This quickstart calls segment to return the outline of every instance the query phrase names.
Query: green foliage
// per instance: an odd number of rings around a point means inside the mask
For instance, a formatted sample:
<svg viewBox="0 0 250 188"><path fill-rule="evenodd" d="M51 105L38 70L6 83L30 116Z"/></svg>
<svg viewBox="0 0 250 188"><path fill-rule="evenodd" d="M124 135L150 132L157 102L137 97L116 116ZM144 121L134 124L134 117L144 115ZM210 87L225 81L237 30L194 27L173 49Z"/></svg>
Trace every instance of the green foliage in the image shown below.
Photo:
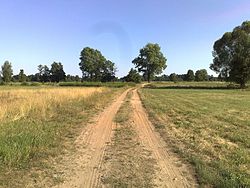
<svg viewBox="0 0 250 188"><path fill-rule="evenodd" d="M129 82L128 83L122 82L63 82L59 83L59 86L69 87L73 86L80 87L106 87L117 88L129 86L133 86L132 87L136 85L135 83Z"/></svg>
<svg viewBox="0 0 250 188"><path fill-rule="evenodd" d="M85 47L81 52L80 57L81 62L79 64L81 70L83 75L83 79L85 80L94 81L112 81L115 77L116 67L115 69L115 64L109 60L105 60L107 59L101 54L101 52L95 49L93 49L89 47Z"/></svg>
<svg viewBox="0 0 250 188"><path fill-rule="evenodd" d="M19 74L18 77L19 82L26 82L27 78L28 77L24 74L24 70L22 69L21 69Z"/></svg>
<svg viewBox="0 0 250 188"><path fill-rule="evenodd" d="M39 76L39 81L43 82L47 82L50 81L50 68L49 70L48 66L44 65L40 65L38 66Z"/></svg>
<svg viewBox="0 0 250 188"><path fill-rule="evenodd" d="M170 81L177 82L178 81L178 77L175 73L171 73L169 77Z"/></svg>
<svg viewBox="0 0 250 188"><path fill-rule="evenodd" d="M128 74L124 79L126 82L131 82L140 83L142 79L141 75L135 70L136 69L131 68Z"/></svg>
<svg viewBox="0 0 250 188"><path fill-rule="evenodd" d="M202 70L197 70L195 74L195 81L199 81L197 82L203 81L207 81L208 79L208 75L206 69L200 69Z"/></svg>
<svg viewBox="0 0 250 188"><path fill-rule="evenodd" d="M194 71L192 70L188 70L188 71L185 77L185 81L194 81L195 79Z"/></svg>
<svg viewBox="0 0 250 188"><path fill-rule="evenodd" d="M210 66L211 69L220 74L219 76L227 80L229 79L236 82L240 84L242 88L246 87L247 80L250 80L250 21L246 21L242 23L242 25L237 27L231 32L226 32L220 39L215 42L213 47L214 49L213 54L213 58L214 56L213 62Z"/></svg>
<svg viewBox="0 0 250 188"><path fill-rule="evenodd" d="M10 82L13 74L12 66L10 62L9 61L5 61L1 68L1 70L2 68L1 73L3 77L3 81L6 82Z"/></svg>
<svg viewBox="0 0 250 188"><path fill-rule="evenodd" d="M139 56L135 58L132 62L138 69L139 72L143 72L143 73L146 77L147 81L150 82L150 81L154 76L155 75L161 74L163 70L167 67L166 63L167 59L166 59L161 51L160 46L157 44L148 43L145 47L140 50Z"/></svg>
<svg viewBox="0 0 250 188"><path fill-rule="evenodd" d="M65 73L63 69L63 65L59 62L60 63L54 62L51 65L51 71L50 69L51 77L51 81L54 82L64 81L66 77Z"/></svg>

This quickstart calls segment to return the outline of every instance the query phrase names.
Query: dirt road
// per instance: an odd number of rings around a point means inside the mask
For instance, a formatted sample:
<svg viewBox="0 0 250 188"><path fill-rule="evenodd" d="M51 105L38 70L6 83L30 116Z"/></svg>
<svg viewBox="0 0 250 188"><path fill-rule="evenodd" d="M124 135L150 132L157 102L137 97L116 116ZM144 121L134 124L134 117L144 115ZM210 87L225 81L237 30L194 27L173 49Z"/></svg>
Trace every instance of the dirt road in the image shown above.
<svg viewBox="0 0 250 188"><path fill-rule="evenodd" d="M70 156L65 158L63 164L66 168L64 173L66 179L64 183L55 187L70 188L74 187L81 188L87 188L102 187L100 180L102 175L100 171L103 160L105 149L111 140L112 135L112 131L115 127L113 120L116 114L124 100L129 90L127 90L119 96L116 101L103 111L94 122L86 127L78 138L75 143L77 147L74 157ZM144 147L145 147L152 152L154 158L156 159L158 168L154 184L158 187L195 187L195 182L185 165L178 167L181 163L175 157L168 153L164 143L157 133L154 130L153 126L150 122L140 100L137 89L133 89L132 94L131 102L133 109L133 121L137 132Z"/></svg>
<svg viewBox="0 0 250 188"><path fill-rule="evenodd" d="M148 150L152 152L154 158L156 159L158 167L155 183L158 187L167 187L171 188L178 187L196 187L196 181L190 173L190 171L186 165L185 165L168 150L165 143L162 139L156 132L145 111L143 107L137 90L133 90L133 94L132 97L131 102L133 109L133 119L135 127L142 143Z"/></svg>
<svg viewBox="0 0 250 188"><path fill-rule="evenodd" d="M106 145L110 142L112 131L115 125L113 122L113 118L119 109L129 90L126 90L122 95L118 97L116 101L103 111L94 122L94 123L87 126L83 131L76 141L77 151L76 156L72 159L65 160L65 165L69 168L73 168L66 176L66 181L61 185L55 186L62 188L71 188L75 187L80 188L86 188L99 187L100 174L98 170L99 170L102 163L102 160L104 153Z"/></svg>

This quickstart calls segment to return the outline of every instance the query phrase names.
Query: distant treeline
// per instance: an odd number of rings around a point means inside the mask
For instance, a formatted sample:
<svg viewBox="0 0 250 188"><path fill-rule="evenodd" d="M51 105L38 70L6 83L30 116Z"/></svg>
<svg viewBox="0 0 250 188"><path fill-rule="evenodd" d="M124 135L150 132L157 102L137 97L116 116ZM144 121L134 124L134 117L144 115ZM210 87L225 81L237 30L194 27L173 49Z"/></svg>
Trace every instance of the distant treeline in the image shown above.
<svg viewBox="0 0 250 188"><path fill-rule="evenodd" d="M172 73L169 75L164 74L160 76L155 76L153 80L154 81L171 81L175 82L188 81L195 81L199 82L208 81L225 81L225 79L221 77L216 77L212 75L208 75L206 69L200 69L202 70L197 70L194 74L194 71L192 70L188 70L187 74L180 74Z"/></svg>

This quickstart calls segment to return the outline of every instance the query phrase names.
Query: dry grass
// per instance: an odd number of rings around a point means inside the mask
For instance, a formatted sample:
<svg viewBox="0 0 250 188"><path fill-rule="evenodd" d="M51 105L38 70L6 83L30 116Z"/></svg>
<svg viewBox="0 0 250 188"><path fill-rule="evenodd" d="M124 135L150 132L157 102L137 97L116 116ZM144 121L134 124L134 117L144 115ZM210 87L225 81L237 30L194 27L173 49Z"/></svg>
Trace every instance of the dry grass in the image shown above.
<svg viewBox="0 0 250 188"><path fill-rule="evenodd" d="M66 101L70 101L87 97L94 93L101 92L105 89L101 88L48 88L26 89L0 89L0 99L1 103L0 114L0 122L5 121L15 121L32 115L41 118L45 118L49 115L50 116L54 115L50 108L55 105L59 106L63 105Z"/></svg>
<svg viewBox="0 0 250 188"><path fill-rule="evenodd" d="M201 185L205 186L220 187L250 187L250 149L250 138L249 134L250 130L250 116L249 112L250 104L250 92L246 90L219 90L163 89L142 89L141 94L143 102L155 126L167 143L171 144L179 154L187 158L195 167Z"/></svg>
<svg viewBox="0 0 250 188"><path fill-rule="evenodd" d="M51 186L59 180L52 175L56 170L52 164L55 162L56 158L66 152L72 152L74 149L74 141L85 125L90 121L92 117L106 106L112 101L113 97L120 93L124 89L102 88L78 88L72 87L68 88L50 87L38 87L34 88L14 87L1 87L0 94L1 106L0 111L1 115L0 124L0 187L25 187L29 181L32 185L34 182L41 183L45 179Z"/></svg>

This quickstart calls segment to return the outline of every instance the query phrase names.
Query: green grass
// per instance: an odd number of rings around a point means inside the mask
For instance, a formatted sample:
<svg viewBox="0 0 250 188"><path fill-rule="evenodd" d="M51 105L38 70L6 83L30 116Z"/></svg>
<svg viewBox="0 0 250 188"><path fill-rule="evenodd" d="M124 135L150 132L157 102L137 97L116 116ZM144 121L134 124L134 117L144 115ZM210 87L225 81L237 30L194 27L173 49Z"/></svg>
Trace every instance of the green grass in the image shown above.
<svg viewBox="0 0 250 188"><path fill-rule="evenodd" d="M42 172L42 176L49 176L48 178L53 179L51 170L53 170L51 164L58 155L62 154L65 149L69 150L73 149L73 142L83 127L91 118L95 114L109 104L112 98L122 90L120 89L108 89L101 93L97 93L87 98L80 98L70 101L66 101L59 106L51 104L50 110L54 114L48 114L48 116L44 118L33 116L26 117L13 121L5 121L1 123L0 128L0 187L24 187L32 174L32 176L41 178L40 172ZM32 169L36 169L33 173Z"/></svg>
<svg viewBox="0 0 250 188"><path fill-rule="evenodd" d="M87 87L112 87L117 88L129 86L134 86L137 84L130 82L61 82L60 84L59 82L59 86L65 86L63 87L70 86Z"/></svg>
<svg viewBox="0 0 250 188"><path fill-rule="evenodd" d="M148 88L174 89L239 89L240 86L237 84L229 82L183 82L185 81L179 82L172 82L168 81L170 82L153 82L146 86Z"/></svg>
<svg viewBox="0 0 250 188"><path fill-rule="evenodd" d="M194 165L201 187L206 186L231 188L236 187L250 187L250 115L249 111L250 107L250 90L231 90L181 89L141 89L140 94L144 105L148 112L150 117L156 128L167 143L171 145L176 152Z"/></svg>
<svg viewBox="0 0 250 188"><path fill-rule="evenodd" d="M103 174L102 182L108 187L145 187L149 188L154 186L153 181L155 169L155 161L151 157L151 153L143 147L139 141L138 135L134 129L131 121L130 121L132 109L130 102L130 98L131 94L129 93L126 100L119 110L114 120L117 124L111 143L106 150L104 158L104 163L102 172Z"/></svg>

